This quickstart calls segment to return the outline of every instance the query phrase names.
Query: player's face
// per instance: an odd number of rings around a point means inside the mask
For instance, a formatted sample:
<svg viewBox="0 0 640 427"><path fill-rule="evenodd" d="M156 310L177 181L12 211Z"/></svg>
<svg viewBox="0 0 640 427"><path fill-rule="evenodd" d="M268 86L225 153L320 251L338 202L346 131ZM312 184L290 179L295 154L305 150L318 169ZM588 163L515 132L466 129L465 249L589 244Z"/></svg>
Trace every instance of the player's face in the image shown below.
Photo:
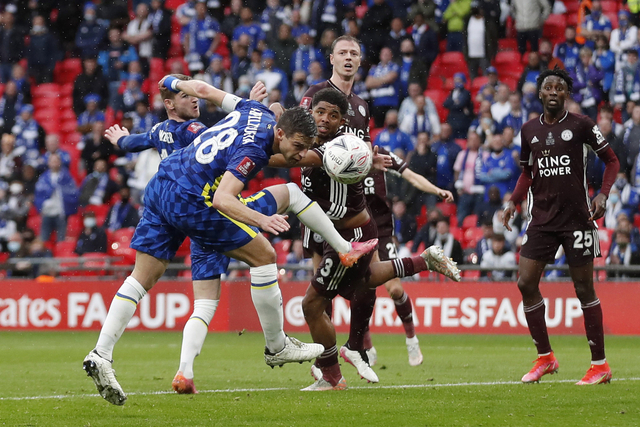
<svg viewBox="0 0 640 427"><path fill-rule="evenodd" d="M306 137L300 133L296 133L287 138L282 129L277 128L276 131L279 138L278 152L283 155L289 164L295 164L304 158L308 150L312 146L313 139Z"/></svg>
<svg viewBox="0 0 640 427"><path fill-rule="evenodd" d="M569 95L566 83L563 79L557 76L548 76L543 82L540 92L540 96L545 110L552 112L560 111L564 109L565 101Z"/></svg>
<svg viewBox="0 0 640 427"><path fill-rule="evenodd" d="M338 107L325 101L321 101L312 109L312 114L317 126L319 139L323 141L327 141L333 138L336 134L339 128L344 122L343 118Z"/></svg>
<svg viewBox="0 0 640 427"><path fill-rule="evenodd" d="M180 118L184 120L189 120L198 118L200 114L198 98L193 96L189 96L182 92L177 93L172 101L169 101L173 107L176 115Z"/></svg>
<svg viewBox="0 0 640 427"><path fill-rule="evenodd" d="M333 65L334 72L343 77L350 78L354 76L360 66L361 58L360 47L354 42L346 40L342 40L337 43L330 57L331 64Z"/></svg>

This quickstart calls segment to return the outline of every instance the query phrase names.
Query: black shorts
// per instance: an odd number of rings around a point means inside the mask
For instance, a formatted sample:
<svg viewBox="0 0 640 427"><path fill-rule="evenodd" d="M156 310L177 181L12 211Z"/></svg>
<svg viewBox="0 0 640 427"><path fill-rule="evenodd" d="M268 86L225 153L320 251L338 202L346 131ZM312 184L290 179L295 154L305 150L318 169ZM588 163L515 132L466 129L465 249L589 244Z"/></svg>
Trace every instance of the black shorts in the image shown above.
<svg viewBox="0 0 640 427"><path fill-rule="evenodd" d="M375 252L373 251L361 257L355 265L349 268L344 267L341 263L337 252L328 244L324 242L322 247L323 251L322 253L323 257L315 274L311 282L312 285L318 293L326 298L332 299L339 294L348 300L355 290L369 280L370 274L369 266ZM377 228L374 221L371 220L359 228L338 230L342 237L349 241L366 241L377 237Z"/></svg>
<svg viewBox="0 0 640 427"><path fill-rule="evenodd" d="M303 254L305 258L313 258L313 255L316 254L322 255L323 253L324 238L318 234L314 232L304 225L301 225L302 238L303 246Z"/></svg>
<svg viewBox="0 0 640 427"><path fill-rule="evenodd" d="M397 259L397 248L393 240L393 236L388 236L380 237L379 235L378 253L380 261L386 261L394 259Z"/></svg>
<svg viewBox="0 0 640 427"><path fill-rule="evenodd" d="M591 229L571 231L543 231L529 228L523 238L520 255L527 258L538 261L543 261L553 264L558 247L562 245L565 253L568 265L575 267L582 266L593 260L593 258L601 256L597 229Z"/></svg>

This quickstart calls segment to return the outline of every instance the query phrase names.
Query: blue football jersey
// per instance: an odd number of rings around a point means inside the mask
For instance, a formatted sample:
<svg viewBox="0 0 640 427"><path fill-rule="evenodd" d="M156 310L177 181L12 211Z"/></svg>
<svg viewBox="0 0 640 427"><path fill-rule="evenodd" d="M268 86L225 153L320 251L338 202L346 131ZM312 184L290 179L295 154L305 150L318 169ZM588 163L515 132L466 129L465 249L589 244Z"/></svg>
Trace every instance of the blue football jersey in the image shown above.
<svg viewBox="0 0 640 427"><path fill-rule="evenodd" d="M276 122L274 113L262 104L255 101L243 100L238 103L235 110L214 126L205 130L187 147L166 158L161 163L156 177L175 182L188 194L203 197L206 205L212 206L213 194L226 171L230 172L237 178L245 183L254 177L261 169L267 165L270 157L273 153L272 147Z"/></svg>
<svg viewBox="0 0 640 427"><path fill-rule="evenodd" d="M155 125L146 134L139 134L123 137L118 140L118 146L122 149L129 152L137 152L152 148L157 149L162 159L166 158L175 151L179 150L189 145L201 134L208 128L205 125L195 120L191 120L183 122L179 122L172 120L166 120Z"/></svg>

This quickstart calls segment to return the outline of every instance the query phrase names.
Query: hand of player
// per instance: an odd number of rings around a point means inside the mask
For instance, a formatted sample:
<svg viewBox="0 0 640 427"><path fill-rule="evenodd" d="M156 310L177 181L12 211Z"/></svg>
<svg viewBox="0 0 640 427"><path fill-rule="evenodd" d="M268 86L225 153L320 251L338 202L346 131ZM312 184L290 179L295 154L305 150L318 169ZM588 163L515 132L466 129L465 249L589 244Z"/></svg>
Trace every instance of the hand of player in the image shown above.
<svg viewBox="0 0 640 427"><path fill-rule="evenodd" d="M387 169L387 167L392 167L393 163L390 156L378 153L378 146L373 146L373 150L372 169L379 171L385 172Z"/></svg>
<svg viewBox="0 0 640 427"><path fill-rule="evenodd" d="M112 144L116 146L119 139L124 136L130 136L129 132L126 128L122 127L116 124L106 129L104 135Z"/></svg>
<svg viewBox="0 0 640 427"><path fill-rule="evenodd" d="M511 226L510 228L509 222L514 215L516 211L516 208L513 202L509 201L504 209L503 214L502 222L504 227L509 231L512 231Z"/></svg>
<svg viewBox="0 0 640 427"><path fill-rule="evenodd" d="M259 228L274 235L278 235L282 232L288 231L290 227L289 223L287 221L288 215L283 215L275 214L271 216L265 216L263 220L259 223Z"/></svg>
<svg viewBox="0 0 640 427"><path fill-rule="evenodd" d="M437 194L440 198L441 198L446 202L453 202L454 200L454 198L451 192L446 190L440 189L438 189Z"/></svg>
<svg viewBox="0 0 640 427"><path fill-rule="evenodd" d="M283 106L278 102L277 102L270 105L269 108L274 113L276 117L276 121L278 121L281 116L284 112L285 110Z"/></svg>
<svg viewBox="0 0 640 427"><path fill-rule="evenodd" d="M255 83L255 84L251 90L249 99L261 102L267 97L267 92L266 87L263 82L259 81Z"/></svg>
<svg viewBox="0 0 640 427"><path fill-rule="evenodd" d="M604 216L606 210L606 206L607 196L601 193L599 193L592 201L590 211L592 214L589 220L595 221Z"/></svg>

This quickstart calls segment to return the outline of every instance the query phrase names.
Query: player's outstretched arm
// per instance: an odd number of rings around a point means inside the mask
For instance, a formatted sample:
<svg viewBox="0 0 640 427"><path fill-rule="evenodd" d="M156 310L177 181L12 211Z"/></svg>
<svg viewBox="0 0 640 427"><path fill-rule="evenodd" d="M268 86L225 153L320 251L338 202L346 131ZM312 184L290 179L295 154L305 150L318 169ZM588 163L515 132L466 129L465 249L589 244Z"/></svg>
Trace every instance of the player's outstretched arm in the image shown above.
<svg viewBox="0 0 640 427"><path fill-rule="evenodd" d="M130 135L127 129L116 124L105 130L104 136L114 145L127 152L139 152L151 148L156 148L149 139L146 134L138 134Z"/></svg>
<svg viewBox="0 0 640 427"><path fill-rule="evenodd" d="M181 91L190 96L194 96L201 99L204 99L213 103L219 107L223 107L223 100L228 93L214 87L203 81L197 80L192 80L184 81L169 75L162 78L159 83L159 87L165 87L176 93ZM235 97L239 100L241 98Z"/></svg>
<svg viewBox="0 0 640 427"><path fill-rule="evenodd" d="M130 135L128 129L121 127L117 124L116 124L106 129L104 134L105 138L109 140L113 145L117 146L119 138L125 137Z"/></svg>
<svg viewBox="0 0 640 427"><path fill-rule="evenodd" d="M244 183L237 178L230 172L226 171L214 194L213 201L213 207L225 215L235 220L245 224L258 227L263 230L271 233L275 235L287 231L290 227L286 220L287 216L277 214L270 216L266 216L249 208L240 201L237 196L244 189Z"/></svg>
<svg viewBox="0 0 640 427"><path fill-rule="evenodd" d="M432 194L436 195L442 199L447 202L453 202L454 199L452 194L450 191L444 190L436 186L429 181L423 176L416 173L407 167L402 173L402 177L416 188L426 193Z"/></svg>

